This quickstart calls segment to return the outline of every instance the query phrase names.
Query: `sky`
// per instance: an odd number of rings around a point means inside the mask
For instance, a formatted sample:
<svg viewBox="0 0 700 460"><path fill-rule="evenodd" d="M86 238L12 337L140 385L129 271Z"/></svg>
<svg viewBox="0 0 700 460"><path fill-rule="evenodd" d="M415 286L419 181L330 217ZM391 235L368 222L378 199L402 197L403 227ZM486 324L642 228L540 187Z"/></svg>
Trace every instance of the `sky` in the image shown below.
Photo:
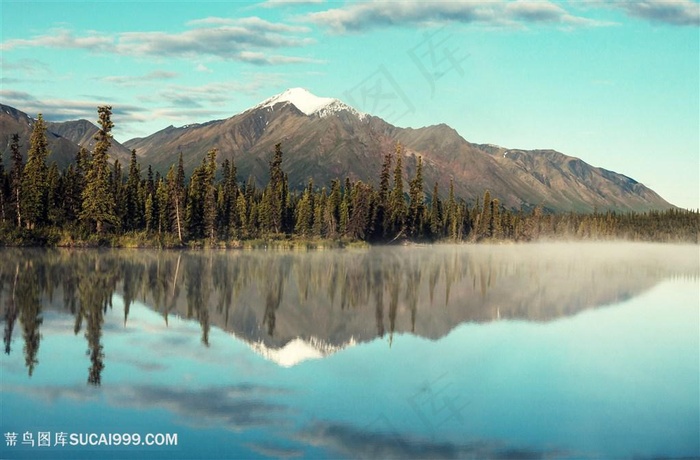
<svg viewBox="0 0 700 460"><path fill-rule="evenodd" d="M231 117L286 89L301 86L319 96L336 98L400 127L422 127L446 122L470 142L496 144L509 148L554 149L600 167L622 173L650 187L668 201L683 208L700 209L700 2L693 0L492 1L479 0L439 2L279 0L253 2L131 1L0 1L2 29L0 39L0 101L35 116L41 112L50 122L83 118L96 122L98 105L113 105L114 137L119 141L146 136L170 125L178 126Z"/></svg>

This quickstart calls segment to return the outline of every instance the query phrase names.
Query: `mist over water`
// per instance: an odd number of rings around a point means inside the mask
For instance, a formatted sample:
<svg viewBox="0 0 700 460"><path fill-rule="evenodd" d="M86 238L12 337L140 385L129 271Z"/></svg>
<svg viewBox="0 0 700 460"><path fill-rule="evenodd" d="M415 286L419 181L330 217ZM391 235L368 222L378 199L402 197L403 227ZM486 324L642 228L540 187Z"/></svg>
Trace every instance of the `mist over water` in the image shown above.
<svg viewBox="0 0 700 460"><path fill-rule="evenodd" d="M521 245L437 245L301 252L265 251L0 250L0 303L3 313L5 352L2 359L2 430L7 431L168 431L180 433L180 446L138 452L101 445L103 454L175 458L261 458L295 456L315 458L612 458L700 455L699 340L700 253L697 246L624 243L540 243ZM95 453L75 445L41 451L23 445L2 447L1 458L89 458Z"/></svg>

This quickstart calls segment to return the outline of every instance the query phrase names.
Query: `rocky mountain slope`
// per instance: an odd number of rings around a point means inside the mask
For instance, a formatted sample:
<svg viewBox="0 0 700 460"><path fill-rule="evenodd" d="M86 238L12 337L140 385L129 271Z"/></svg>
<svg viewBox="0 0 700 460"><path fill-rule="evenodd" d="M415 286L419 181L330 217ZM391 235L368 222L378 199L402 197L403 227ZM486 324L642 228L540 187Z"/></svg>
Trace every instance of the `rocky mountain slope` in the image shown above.
<svg viewBox="0 0 700 460"><path fill-rule="evenodd" d="M593 210L644 211L651 209L666 209L672 206L652 190L624 175L591 166L581 160L550 150L525 151L470 143L449 126L443 124L416 129L396 127L377 117L361 113L336 99L316 97L304 89L295 88L268 99L242 113L229 118L177 128L172 126L146 137L129 140L124 145L163 172L177 160L178 153L182 152L186 169L190 171L199 164L208 150L216 147L219 151L218 161L233 159L238 167L238 178L242 183L252 176L260 186L267 182L268 163L276 143L281 142L285 156L283 166L289 177L291 188L302 189L312 177L316 185L326 185L333 179L347 177L377 184L383 156L399 142L404 146L404 167L407 178L413 175L419 155L424 159L425 192L430 192L434 183L438 182L441 194L446 195L452 177L457 196L473 200L481 196L487 189L508 208L529 209L539 204L548 210L589 212Z"/></svg>
<svg viewBox="0 0 700 460"><path fill-rule="evenodd" d="M348 178L377 184L384 154L394 151L397 142L403 146L406 180L414 175L418 157L423 157L425 191L429 195L437 181L440 194L445 198L452 178L456 195L472 202L480 198L487 189L508 208L529 210L538 205L551 212L590 212L594 210L639 211L671 208L670 204L652 190L624 175L590 165L579 159L551 150L523 150L470 143L451 127L442 124L415 129L396 127L377 117L362 113L336 99L316 96L301 88L293 88L263 101L250 109L226 119L177 127L171 126L146 137L129 140L122 145L115 141L110 154L124 164L128 163L131 149L135 149L142 166L150 165L164 174L182 152L186 171L191 172L212 148L219 149L217 161L234 160L238 170L238 180L243 183L252 177L259 186L267 184L269 164L275 144L282 143L284 155L283 168L288 174L291 189L300 190L312 179L317 186L328 186L331 180ZM58 123L48 123L48 134L52 155L49 161L55 161L62 167L72 161L79 144L91 148L97 127L85 119ZM0 136L3 158L8 164L10 134L20 132L24 154L27 149L33 119L21 111L0 104Z"/></svg>

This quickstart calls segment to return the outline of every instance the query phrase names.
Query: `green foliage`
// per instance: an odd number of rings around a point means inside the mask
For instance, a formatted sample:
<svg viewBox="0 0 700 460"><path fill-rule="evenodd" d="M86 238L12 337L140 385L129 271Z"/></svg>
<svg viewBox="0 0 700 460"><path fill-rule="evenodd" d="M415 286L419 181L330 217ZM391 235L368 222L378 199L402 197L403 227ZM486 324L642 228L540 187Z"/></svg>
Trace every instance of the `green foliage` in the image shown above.
<svg viewBox="0 0 700 460"><path fill-rule="evenodd" d="M283 153L281 149L281 144L276 144L275 151L272 159L270 162L270 178L268 184L263 193L263 198L260 208L260 217L264 232L272 234L278 234L282 232L284 223L285 207L287 199L287 180L281 166Z"/></svg>
<svg viewBox="0 0 700 460"><path fill-rule="evenodd" d="M410 238L418 239L423 237L424 217L424 197L422 171L422 157L418 157L415 177L411 181L409 187L409 204L407 220L407 224L408 234Z"/></svg>
<svg viewBox="0 0 700 460"><path fill-rule="evenodd" d="M48 216L48 192L47 177L48 169L46 163L46 159L49 154L45 123L41 114L39 114L34 124L30 139L30 144L27 162L22 173L21 186L21 206L23 213L23 218L27 227L31 229L45 224Z"/></svg>
<svg viewBox="0 0 700 460"><path fill-rule="evenodd" d="M424 189L422 157L415 159L416 170L408 185L408 194L404 193L403 149L398 144L394 152L386 153L379 175L379 189L363 182L332 180L329 188L316 188L312 180L300 193L289 193L287 176L282 168L282 145L277 143L270 165L270 181L261 191L250 177L245 185L238 185L235 164L229 158L222 161L220 176L217 180L217 150L210 151L188 179L185 174L182 153L163 179L149 167L145 179L141 178L140 167L133 151L126 179L118 160L110 168L107 152L111 143L111 107L99 107L101 129L92 155L81 147L74 163L61 172L55 164L46 167L46 142L44 121L40 116L32 133L28 163L23 166L19 135L12 136L10 146L12 154L9 173L0 162L0 245L48 246L167 247L223 247L274 246L296 248L322 247L354 241L390 242L421 241L530 241L540 239L626 239L648 241L697 242L700 235L700 213L676 209L643 213L547 214L540 206L527 213L508 210L488 191L471 206L456 197L452 179L447 198L441 199L437 182L427 203ZM393 164L393 183L390 187Z"/></svg>
<svg viewBox="0 0 700 460"><path fill-rule="evenodd" d="M125 230L134 230L143 226L144 214L144 209L141 202L141 195L140 191L141 177L140 168L136 156L136 151L132 149L128 175L125 192L125 212L123 220Z"/></svg>
<svg viewBox="0 0 700 460"><path fill-rule="evenodd" d="M396 165L394 171L393 187L389 196L388 213L389 217L387 227L389 237L397 238L401 236L405 229L405 224L407 213L407 208L404 195L403 178L403 150L400 144L396 144Z"/></svg>
<svg viewBox="0 0 700 460"><path fill-rule="evenodd" d="M14 209L17 228L22 226L21 198L22 192L22 183L23 161L22 156L20 151L19 134L13 134L11 137L11 144L10 144L12 164L12 168L10 172L11 196L9 202L14 204L13 209Z"/></svg>
<svg viewBox="0 0 700 460"><path fill-rule="evenodd" d="M115 212L115 197L110 188L110 176L108 160L108 151L111 145L111 130L114 125L111 120L111 106L103 106L98 108L100 130L96 136L96 142L92 157L86 175L86 185L82 195L82 210L80 216L81 220L89 225L93 225L99 235L103 232L106 224L116 226L120 223Z"/></svg>

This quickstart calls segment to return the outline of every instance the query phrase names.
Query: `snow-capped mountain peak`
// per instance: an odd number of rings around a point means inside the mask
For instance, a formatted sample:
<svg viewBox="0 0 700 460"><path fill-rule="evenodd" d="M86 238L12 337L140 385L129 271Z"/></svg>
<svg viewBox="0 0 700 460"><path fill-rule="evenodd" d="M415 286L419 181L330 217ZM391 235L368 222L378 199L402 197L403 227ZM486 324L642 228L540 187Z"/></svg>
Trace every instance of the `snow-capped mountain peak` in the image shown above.
<svg viewBox="0 0 700 460"><path fill-rule="evenodd" d="M272 107L279 103L291 103L302 112L308 116L316 115L323 117L330 115L343 110L348 111L363 119L365 115L339 100L334 98L320 97L303 88L290 88L277 95L267 99L253 108L261 108Z"/></svg>

